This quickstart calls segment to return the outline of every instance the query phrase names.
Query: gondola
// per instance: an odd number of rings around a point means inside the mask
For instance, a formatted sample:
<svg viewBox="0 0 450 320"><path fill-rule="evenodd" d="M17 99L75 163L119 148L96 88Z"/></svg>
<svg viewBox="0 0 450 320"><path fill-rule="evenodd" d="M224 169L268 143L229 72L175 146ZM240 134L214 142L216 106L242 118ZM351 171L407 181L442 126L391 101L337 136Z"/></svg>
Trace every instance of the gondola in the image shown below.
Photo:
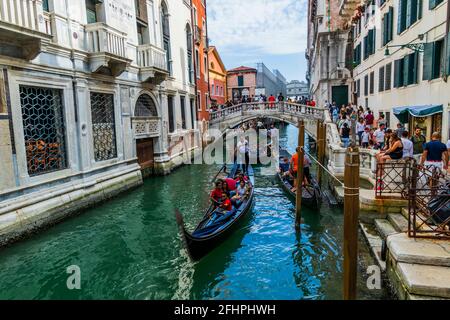
<svg viewBox="0 0 450 320"><path fill-rule="evenodd" d="M215 248L228 237L243 218L251 211L254 198L254 172L252 166L249 165L247 175L251 184L249 195L245 201L241 204L239 208L235 208L231 211L224 213L219 209L215 209L212 205L207 211L202 220L191 234L186 230L183 218L180 212L176 212L176 218L182 234L183 241L192 260L198 260ZM239 165L235 164L227 177L234 178L238 169Z"/></svg>
<svg viewBox="0 0 450 320"><path fill-rule="evenodd" d="M312 209L317 209L320 207L322 195L321 191L320 186L312 174L311 177L311 186L302 187L302 204ZM287 179L283 179L283 178L280 172L278 172L277 175L279 181L283 189L286 193L292 200L296 200L296 193L291 191L293 186L292 182ZM283 158L288 157L286 158L291 159L291 155L284 149L280 149L279 160L281 162Z"/></svg>

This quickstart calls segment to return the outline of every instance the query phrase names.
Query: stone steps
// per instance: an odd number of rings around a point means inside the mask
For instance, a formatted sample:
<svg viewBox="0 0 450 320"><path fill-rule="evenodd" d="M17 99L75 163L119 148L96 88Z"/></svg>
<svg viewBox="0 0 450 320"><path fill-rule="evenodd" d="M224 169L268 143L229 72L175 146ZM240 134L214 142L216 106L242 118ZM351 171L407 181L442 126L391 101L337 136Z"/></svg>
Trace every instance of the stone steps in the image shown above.
<svg viewBox="0 0 450 320"><path fill-rule="evenodd" d="M375 234L367 224L360 222L360 227L365 238L370 248L373 257L376 259L377 263L380 267L383 272L386 270L386 262L381 260L381 251L383 239L377 234Z"/></svg>
<svg viewBox="0 0 450 320"><path fill-rule="evenodd" d="M446 299L450 299L450 268L446 267L424 265L405 263L398 263L397 268L399 275L407 289L410 295L427 296L436 298L437 297Z"/></svg>
<svg viewBox="0 0 450 320"><path fill-rule="evenodd" d="M375 226L381 238L385 240L389 235L394 234L399 232L394 228L389 220L385 219L376 219L374 220Z"/></svg>
<svg viewBox="0 0 450 320"><path fill-rule="evenodd" d="M391 224L397 232L407 232L408 230L408 220L401 214L397 213L395 214L388 214L387 219Z"/></svg>

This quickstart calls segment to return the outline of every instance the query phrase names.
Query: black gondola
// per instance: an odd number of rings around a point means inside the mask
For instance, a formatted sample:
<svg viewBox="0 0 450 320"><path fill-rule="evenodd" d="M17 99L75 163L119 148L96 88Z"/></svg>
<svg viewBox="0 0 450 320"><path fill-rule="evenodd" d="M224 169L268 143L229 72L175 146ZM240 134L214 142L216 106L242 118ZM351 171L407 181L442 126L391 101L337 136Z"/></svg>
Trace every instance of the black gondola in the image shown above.
<svg viewBox="0 0 450 320"><path fill-rule="evenodd" d="M311 174L311 185L306 187L302 187L302 204L303 204L312 209L318 209L321 203L322 196L320 187L318 183L315 178ZM283 189L287 194L291 200L296 200L296 193L291 191L293 187L292 181L283 178L281 173L278 171L277 176L279 181ZM291 159L291 155L284 149L280 149L279 160L281 162L283 158Z"/></svg>
<svg viewBox="0 0 450 320"><path fill-rule="evenodd" d="M201 221L192 233L186 231L182 215L178 212L176 214L177 222L181 230L183 240L191 258L194 260L198 260L204 256L216 247L230 235L241 220L251 211L254 195L254 174L252 166L249 165L247 174L251 185L249 194L239 208L235 208L231 211L224 213L220 210L215 209L211 205ZM234 178L239 166L235 164L227 177Z"/></svg>

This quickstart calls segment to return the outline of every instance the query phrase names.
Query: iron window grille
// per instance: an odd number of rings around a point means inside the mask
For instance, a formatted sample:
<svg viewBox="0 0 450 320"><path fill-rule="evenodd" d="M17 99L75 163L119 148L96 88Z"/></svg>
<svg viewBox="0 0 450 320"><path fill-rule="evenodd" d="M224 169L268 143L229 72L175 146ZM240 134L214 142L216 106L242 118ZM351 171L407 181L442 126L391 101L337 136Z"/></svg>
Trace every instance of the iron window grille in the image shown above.
<svg viewBox="0 0 450 320"><path fill-rule="evenodd" d="M135 113L134 116L137 117L157 117L158 115L157 110L155 104L153 100L149 95L145 94L142 94L138 99L136 103Z"/></svg>
<svg viewBox="0 0 450 320"><path fill-rule="evenodd" d="M115 121L113 94L107 94L91 92L90 96L91 100L92 130L93 134L94 154L96 161L102 161L112 159L117 157Z"/></svg>
<svg viewBox="0 0 450 320"><path fill-rule="evenodd" d="M24 136L24 140L26 152L27 169L30 176L38 175L67 168L65 133L65 125L62 101L62 90L27 86L19 86Z"/></svg>

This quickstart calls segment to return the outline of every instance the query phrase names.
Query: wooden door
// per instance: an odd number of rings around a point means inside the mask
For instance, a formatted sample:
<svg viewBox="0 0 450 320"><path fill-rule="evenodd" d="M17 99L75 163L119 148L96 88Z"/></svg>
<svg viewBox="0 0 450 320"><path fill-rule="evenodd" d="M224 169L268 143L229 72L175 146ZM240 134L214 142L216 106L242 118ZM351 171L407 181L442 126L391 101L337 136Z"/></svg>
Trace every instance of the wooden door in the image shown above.
<svg viewBox="0 0 450 320"><path fill-rule="evenodd" d="M141 139L136 141L136 145L137 151L138 162L142 169L152 168L154 163L154 153L153 138L149 138L147 139Z"/></svg>

